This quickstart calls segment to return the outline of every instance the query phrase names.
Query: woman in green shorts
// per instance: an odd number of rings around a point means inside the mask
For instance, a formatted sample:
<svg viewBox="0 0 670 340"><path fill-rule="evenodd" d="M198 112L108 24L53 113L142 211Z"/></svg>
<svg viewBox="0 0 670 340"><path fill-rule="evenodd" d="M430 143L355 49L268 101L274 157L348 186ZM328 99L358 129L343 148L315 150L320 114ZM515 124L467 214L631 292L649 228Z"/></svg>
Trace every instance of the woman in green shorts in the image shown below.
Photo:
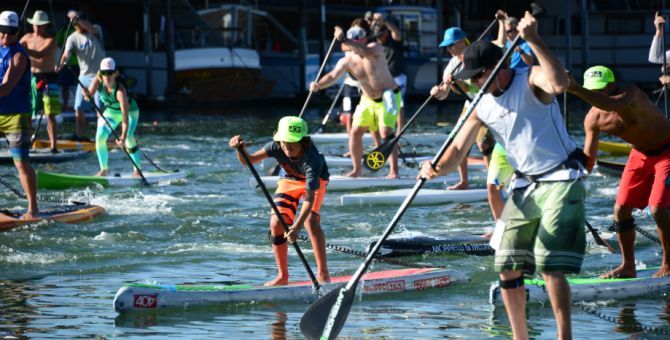
<svg viewBox="0 0 670 340"><path fill-rule="evenodd" d="M105 58L101 61L100 70L89 86L88 90L84 89L84 93L87 99L92 98L92 94L99 90L101 101L105 104L104 116L110 124L112 129L109 128L102 117L98 118L96 137L96 150L98 157L100 169L96 176L108 176L108 157L107 140L112 131L121 123L122 129L120 137L116 144L125 145L132 159L137 166L134 170L134 176L139 177L140 156L139 151L134 133L139 119L139 109L135 100L128 96L125 86L119 80L119 73L116 69L115 61L111 58Z"/></svg>

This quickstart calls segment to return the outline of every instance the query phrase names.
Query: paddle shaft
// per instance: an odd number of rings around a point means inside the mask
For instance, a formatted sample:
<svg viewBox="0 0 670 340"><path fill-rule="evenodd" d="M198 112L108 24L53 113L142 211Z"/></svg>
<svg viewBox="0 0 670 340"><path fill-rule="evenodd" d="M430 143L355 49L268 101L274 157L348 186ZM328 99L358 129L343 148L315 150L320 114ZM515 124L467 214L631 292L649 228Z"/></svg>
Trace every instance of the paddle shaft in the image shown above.
<svg viewBox="0 0 670 340"><path fill-rule="evenodd" d="M290 230L283 217L273 200L259 175L248 156L243 146L239 146L236 151L241 154L251 172L279 221L286 232L289 232ZM310 266L297 243L298 242L293 242L292 244L297 254L304 266L311 280L313 285L317 292L320 290L320 286Z"/></svg>
<svg viewBox="0 0 670 340"><path fill-rule="evenodd" d="M662 59L663 57L663 75L666 76L668 75L667 64L667 60L665 50L665 40L664 25L662 22L661 27L661 49L663 52ZM666 119L668 119L668 101L667 86L663 84L663 89L662 94L664 98L664 111Z"/></svg>
<svg viewBox="0 0 670 340"><path fill-rule="evenodd" d="M88 97L91 103L98 114L103 120L105 124L110 130L115 139L118 140L120 139L118 135L102 111L97 105L93 97L85 96ZM133 160L125 146L122 146L121 148L125 154L139 174L141 178L144 185L150 186L150 184L140 169L138 164ZM78 84L83 88L89 89L81 82L78 77L70 67L66 65L65 67L72 72L73 76L77 79Z"/></svg>
<svg viewBox="0 0 670 340"><path fill-rule="evenodd" d="M315 78L315 81L318 81L324 68L326 63L329 58L336 41L336 39L334 36L331 42L331 43L318 72ZM310 89L308 96L299 114L299 117L303 117L302 116L310 100L313 93L314 92Z"/></svg>
<svg viewBox="0 0 670 340"><path fill-rule="evenodd" d="M335 97L332 102L330 107L321 123L320 127L317 129L316 133L320 133L324 131L323 130L328 121L331 114L340 96L343 91L344 87L346 84L343 82L338 91Z"/></svg>
<svg viewBox="0 0 670 340"><path fill-rule="evenodd" d="M31 0L27 0L22 11L21 15L19 19L19 26L17 36L21 34L21 31L24 25L23 23L23 19L29 5L30 1Z"/></svg>

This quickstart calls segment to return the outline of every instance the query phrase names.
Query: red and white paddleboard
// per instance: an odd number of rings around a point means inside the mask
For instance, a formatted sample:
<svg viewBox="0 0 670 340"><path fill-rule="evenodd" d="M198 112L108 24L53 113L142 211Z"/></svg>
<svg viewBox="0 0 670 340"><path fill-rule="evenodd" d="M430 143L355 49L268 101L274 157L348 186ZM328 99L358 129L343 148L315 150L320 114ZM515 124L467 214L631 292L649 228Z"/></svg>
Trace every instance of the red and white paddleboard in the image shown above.
<svg viewBox="0 0 670 340"><path fill-rule="evenodd" d="M312 286L311 281L292 282L284 286L226 285L175 285L131 284L121 287L115 296L113 305L116 311L121 312L133 310L150 310L169 307L184 307L188 305L195 305L273 301L285 301L290 300L315 301L318 297ZM406 269L371 272L364 275L358 288L363 295L373 294L402 292L447 287L457 283L468 282L469 278L463 272L432 268L423 268L419 269ZM331 278L331 282L323 285L321 289L324 294L349 281L352 276L339 276Z"/></svg>

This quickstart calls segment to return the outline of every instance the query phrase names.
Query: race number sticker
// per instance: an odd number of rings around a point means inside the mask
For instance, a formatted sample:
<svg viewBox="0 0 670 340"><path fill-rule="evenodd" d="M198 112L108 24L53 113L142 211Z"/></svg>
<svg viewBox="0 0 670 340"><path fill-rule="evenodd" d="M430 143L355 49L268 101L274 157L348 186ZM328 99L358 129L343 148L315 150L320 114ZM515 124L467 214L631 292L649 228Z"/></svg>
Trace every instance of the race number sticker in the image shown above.
<svg viewBox="0 0 670 340"><path fill-rule="evenodd" d="M134 307L139 308L156 308L157 306L157 295L155 294L135 294L133 299L133 303Z"/></svg>

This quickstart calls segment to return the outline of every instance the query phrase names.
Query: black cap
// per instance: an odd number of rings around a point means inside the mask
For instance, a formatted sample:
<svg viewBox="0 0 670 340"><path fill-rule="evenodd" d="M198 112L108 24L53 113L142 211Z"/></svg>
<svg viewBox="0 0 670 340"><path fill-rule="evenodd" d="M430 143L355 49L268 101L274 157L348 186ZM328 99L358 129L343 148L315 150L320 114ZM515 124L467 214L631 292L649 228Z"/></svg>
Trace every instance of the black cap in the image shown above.
<svg viewBox="0 0 670 340"><path fill-rule="evenodd" d="M495 65L502 56L503 54L501 48L486 40L479 40L466 47L463 53L463 68L452 76L456 79L463 80L469 79L482 72L488 67Z"/></svg>

